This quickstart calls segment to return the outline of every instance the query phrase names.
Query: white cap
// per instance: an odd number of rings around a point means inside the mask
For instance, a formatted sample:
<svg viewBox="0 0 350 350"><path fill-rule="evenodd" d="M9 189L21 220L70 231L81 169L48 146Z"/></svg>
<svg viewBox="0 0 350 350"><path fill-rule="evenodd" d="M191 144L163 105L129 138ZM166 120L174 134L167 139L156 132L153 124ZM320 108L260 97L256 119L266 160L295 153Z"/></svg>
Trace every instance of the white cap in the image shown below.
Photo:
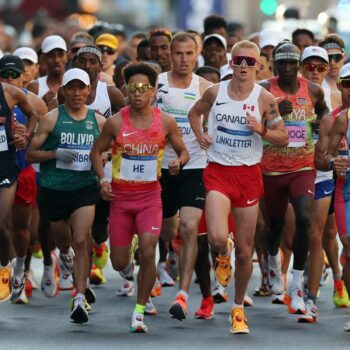
<svg viewBox="0 0 350 350"><path fill-rule="evenodd" d="M43 41L41 46L43 54L44 53L47 53L55 49L60 49L66 51L67 51L67 46L65 41L61 36L57 35L53 35L46 37Z"/></svg>
<svg viewBox="0 0 350 350"><path fill-rule="evenodd" d="M260 49L261 49L267 46L273 46L273 47L277 46L277 44L283 40L283 36L281 32L271 29L265 29L259 33L259 45Z"/></svg>
<svg viewBox="0 0 350 350"><path fill-rule="evenodd" d="M207 36L206 36L203 41L203 46L207 40L213 38L215 38L220 41L224 48L226 52L227 48L227 43L226 39L222 36L218 34L212 34Z"/></svg>
<svg viewBox="0 0 350 350"><path fill-rule="evenodd" d="M28 47L19 47L21 48L17 48L13 53L13 55L15 55L19 57L23 60L27 60L35 64L39 63L38 62L38 58L37 54L32 48Z"/></svg>
<svg viewBox="0 0 350 350"><path fill-rule="evenodd" d="M348 77L350 76L350 63L345 64L340 70L339 73L339 78L343 78Z"/></svg>
<svg viewBox="0 0 350 350"><path fill-rule="evenodd" d="M220 68L220 76L221 80L225 78L227 76L233 74L233 70L232 69L229 65L230 64L226 64Z"/></svg>
<svg viewBox="0 0 350 350"><path fill-rule="evenodd" d="M66 71L63 76L62 82L62 86L66 86L67 84L73 80L79 80L85 84L85 85L90 86L90 80L89 76L84 70L77 68L73 68Z"/></svg>
<svg viewBox="0 0 350 350"><path fill-rule="evenodd" d="M303 52L301 58L301 62L311 57L315 57L320 58L326 62L329 63L328 55L326 50L324 48L317 46L308 46L310 47L306 47Z"/></svg>

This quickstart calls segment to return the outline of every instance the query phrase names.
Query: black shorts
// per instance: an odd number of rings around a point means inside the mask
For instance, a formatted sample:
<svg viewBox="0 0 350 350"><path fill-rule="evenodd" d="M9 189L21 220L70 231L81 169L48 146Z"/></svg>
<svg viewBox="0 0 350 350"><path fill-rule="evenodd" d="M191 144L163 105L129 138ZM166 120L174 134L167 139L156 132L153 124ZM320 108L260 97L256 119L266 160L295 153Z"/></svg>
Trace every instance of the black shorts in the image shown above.
<svg viewBox="0 0 350 350"><path fill-rule="evenodd" d="M41 187L38 197L38 203L41 215L46 219L50 221L57 221L68 220L73 212L82 207L93 205L100 199L100 192L97 183L75 190L67 191L55 190Z"/></svg>
<svg viewBox="0 0 350 350"><path fill-rule="evenodd" d="M163 214L163 218L169 218L174 216L177 212L177 211L183 207L192 207L200 209L204 209L205 197L205 190L202 178L203 173L203 169L195 169L181 170L179 174L174 176L170 175L168 169L162 169L162 176L160 180L162 191L161 195L162 199Z"/></svg>
<svg viewBox="0 0 350 350"><path fill-rule="evenodd" d="M0 188L9 188L17 181L20 169L15 165L8 167L7 165L5 168L1 169L0 176Z"/></svg>
<svg viewBox="0 0 350 350"><path fill-rule="evenodd" d="M331 201L329 209L328 215L330 215L334 214L335 211L334 202L335 191L334 190L331 197Z"/></svg>
<svg viewBox="0 0 350 350"><path fill-rule="evenodd" d="M101 198L100 199L96 204L95 210L95 214L94 225L107 225L109 221L110 201L106 201Z"/></svg>

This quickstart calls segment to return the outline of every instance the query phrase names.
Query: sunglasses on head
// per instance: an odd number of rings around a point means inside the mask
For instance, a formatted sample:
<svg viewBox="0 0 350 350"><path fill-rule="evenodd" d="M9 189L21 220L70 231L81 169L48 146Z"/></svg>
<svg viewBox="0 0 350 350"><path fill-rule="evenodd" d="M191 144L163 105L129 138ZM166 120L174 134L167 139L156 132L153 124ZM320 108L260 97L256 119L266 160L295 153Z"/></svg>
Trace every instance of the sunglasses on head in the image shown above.
<svg viewBox="0 0 350 350"><path fill-rule="evenodd" d="M107 46L98 46L102 53L102 54L106 52L108 55L112 55L115 54L116 50L113 49Z"/></svg>
<svg viewBox="0 0 350 350"><path fill-rule="evenodd" d="M232 65L236 66L249 67L255 67L257 61L256 58L247 56L233 56L232 59Z"/></svg>
<svg viewBox="0 0 350 350"><path fill-rule="evenodd" d="M131 83L126 85L126 89L128 93L135 93L137 90L139 93L143 93L153 88L153 87L151 84L147 83Z"/></svg>
<svg viewBox="0 0 350 350"><path fill-rule="evenodd" d="M150 31L149 35L150 39L152 36L162 35L167 36L171 41L172 39L172 33L167 29L161 28L157 28Z"/></svg>
<svg viewBox="0 0 350 350"><path fill-rule="evenodd" d="M329 61L330 63L333 59L334 62L339 62L343 59L343 55L340 53L338 54L332 54L328 55Z"/></svg>
<svg viewBox="0 0 350 350"><path fill-rule="evenodd" d="M304 64L305 69L310 72L314 72L316 70L320 73L324 72L328 69L328 65L326 64L320 64L306 63L308 64Z"/></svg>
<svg viewBox="0 0 350 350"><path fill-rule="evenodd" d="M342 87L346 89L350 88L350 79L341 79L340 78L339 83Z"/></svg>
<svg viewBox="0 0 350 350"><path fill-rule="evenodd" d="M17 71L11 70L5 70L1 72L0 73L1 78L7 79L11 76L14 79L16 79L20 77L21 75L21 73Z"/></svg>

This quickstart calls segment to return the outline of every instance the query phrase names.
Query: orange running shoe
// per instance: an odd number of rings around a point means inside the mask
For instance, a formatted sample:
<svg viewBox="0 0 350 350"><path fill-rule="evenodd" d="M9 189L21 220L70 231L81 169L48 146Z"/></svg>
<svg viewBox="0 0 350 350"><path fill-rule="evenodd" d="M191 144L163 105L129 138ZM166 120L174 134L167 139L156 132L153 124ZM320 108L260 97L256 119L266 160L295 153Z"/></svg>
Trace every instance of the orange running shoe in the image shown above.
<svg viewBox="0 0 350 350"><path fill-rule="evenodd" d="M187 315L187 301L185 297L181 294L178 294L170 309L169 308L169 313L173 316L171 317L182 321L180 320L186 319Z"/></svg>
<svg viewBox="0 0 350 350"><path fill-rule="evenodd" d="M157 278L154 286L152 290L151 289L151 293L150 296L152 297L156 297L161 295L162 293L162 287L158 279Z"/></svg>
<svg viewBox="0 0 350 350"><path fill-rule="evenodd" d="M249 329L246 316L245 315L243 308L232 308L231 311L231 325L230 332L233 334L247 334L249 333Z"/></svg>
<svg viewBox="0 0 350 350"><path fill-rule="evenodd" d="M214 314L214 300L212 296L210 296L206 298L202 298L202 300L201 304L199 308L195 313L195 318L200 319L212 319Z"/></svg>
<svg viewBox="0 0 350 350"><path fill-rule="evenodd" d="M10 299L12 293L11 292L10 285L12 270L11 264L8 264L8 266L0 268L0 303L6 301Z"/></svg>
<svg viewBox="0 0 350 350"><path fill-rule="evenodd" d="M232 274L232 267L230 262L231 254L231 253L233 249L233 241L229 238L228 237L227 244L228 254L225 256L219 255L216 259L215 271L215 275L216 279L221 286L226 287L228 286L231 280Z"/></svg>

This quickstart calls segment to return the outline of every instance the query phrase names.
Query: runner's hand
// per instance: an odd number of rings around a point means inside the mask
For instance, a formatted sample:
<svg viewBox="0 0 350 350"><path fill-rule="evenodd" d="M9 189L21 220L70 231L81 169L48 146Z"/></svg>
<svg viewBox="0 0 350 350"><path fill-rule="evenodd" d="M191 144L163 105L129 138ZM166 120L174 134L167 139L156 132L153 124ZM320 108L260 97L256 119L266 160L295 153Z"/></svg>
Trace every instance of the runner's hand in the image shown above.
<svg viewBox="0 0 350 350"><path fill-rule="evenodd" d="M348 160L340 157L338 157L334 159L333 167L338 177L344 177L346 176L346 172L350 165Z"/></svg>
<svg viewBox="0 0 350 350"><path fill-rule="evenodd" d="M247 114L247 124L248 128L249 128L253 131L259 134L262 134L263 130L263 126L258 121L255 117L248 113Z"/></svg>
<svg viewBox="0 0 350 350"><path fill-rule="evenodd" d="M170 162L169 163L168 167L170 175L177 175L180 171L182 163L181 164L181 159L177 159Z"/></svg>
<svg viewBox="0 0 350 350"><path fill-rule="evenodd" d="M284 100L278 103L279 112L281 116L286 116L284 115L291 114L293 111L293 106L290 100Z"/></svg>
<svg viewBox="0 0 350 350"><path fill-rule="evenodd" d="M22 134L21 136L16 134L14 135L13 136L13 141L10 143L18 150L25 149L27 145L27 140Z"/></svg>
<svg viewBox="0 0 350 350"><path fill-rule="evenodd" d="M67 149L57 149L56 152L56 158L61 161L68 164L72 163L77 156L78 156L78 152L73 150Z"/></svg>
<svg viewBox="0 0 350 350"><path fill-rule="evenodd" d="M199 143L201 148L205 150L207 150L212 143L212 141L211 137L207 134L203 133L199 139L198 140Z"/></svg>
<svg viewBox="0 0 350 350"><path fill-rule="evenodd" d="M111 184L107 181L103 181L105 182L102 182L100 192L101 190L101 196L103 200L109 201L113 200L114 196L115 196L112 192Z"/></svg>

